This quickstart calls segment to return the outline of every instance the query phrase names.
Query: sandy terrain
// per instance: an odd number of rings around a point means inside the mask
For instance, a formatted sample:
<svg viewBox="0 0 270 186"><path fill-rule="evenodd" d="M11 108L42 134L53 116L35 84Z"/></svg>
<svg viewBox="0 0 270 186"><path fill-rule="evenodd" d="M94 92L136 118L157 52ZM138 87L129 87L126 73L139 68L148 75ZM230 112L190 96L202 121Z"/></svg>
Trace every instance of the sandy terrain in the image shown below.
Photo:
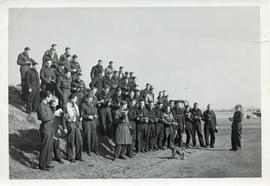
<svg viewBox="0 0 270 186"><path fill-rule="evenodd" d="M219 131L216 136L216 142L215 149L204 149L196 148L185 151L185 160L175 159L171 159L171 151L167 150L154 152L149 152L145 154L137 154L133 159L111 161L113 152L106 139L100 139L100 146L101 156L93 155L89 157L83 154L85 161L73 164L67 161L63 165L53 161L54 169L48 172L41 171L37 169L38 161L39 145L40 141L38 132L39 122L36 117L28 118L23 108L23 103L20 99L18 90L13 87L9 87L9 149L10 179L46 179L50 178L59 179L64 179L81 178L85 179L94 178L176 178L207 177L211 178L216 177L261 177L261 119L255 119L245 120L243 126L243 147L240 151L234 152L229 151L230 145L230 121L225 118L218 118ZM61 148L65 150L65 142L61 138Z"/></svg>

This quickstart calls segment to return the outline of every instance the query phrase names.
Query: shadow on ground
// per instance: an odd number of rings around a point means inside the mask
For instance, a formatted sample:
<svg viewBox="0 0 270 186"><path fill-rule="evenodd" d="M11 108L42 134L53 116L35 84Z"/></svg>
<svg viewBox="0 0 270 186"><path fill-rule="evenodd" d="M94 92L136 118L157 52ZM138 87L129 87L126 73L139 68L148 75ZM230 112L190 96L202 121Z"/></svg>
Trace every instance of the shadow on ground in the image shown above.
<svg viewBox="0 0 270 186"><path fill-rule="evenodd" d="M12 158L22 164L29 167L35 168L38 165L33 160L26 156L26 154L34 154L37 160L38 158L39 150L40 146L40 142L39 131L36 129L31 129L27 130L18 130L18 133L9 134L9 153Z"/></svg>

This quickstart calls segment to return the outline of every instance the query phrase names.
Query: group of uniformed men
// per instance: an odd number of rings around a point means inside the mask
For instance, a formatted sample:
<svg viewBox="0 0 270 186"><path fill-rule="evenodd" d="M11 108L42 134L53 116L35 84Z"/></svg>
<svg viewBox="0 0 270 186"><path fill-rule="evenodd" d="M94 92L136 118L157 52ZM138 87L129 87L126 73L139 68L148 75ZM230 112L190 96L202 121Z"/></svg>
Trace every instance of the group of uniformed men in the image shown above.
<svg viewBox="0 0 270 186"><path fill-rule="evenodd" d="M44 170L49 170L52 168L51 163L53 153L57 162L64 163L60 150L59 137L62 131L66 134L67 146L67 159L72 162L78 160L83 161L82 156L83 149L90 157L92 152L99 154L98 145L98 136L105 137L115 149L113 160L117 158L124 159L128 157L132 158L138 152L144 153L149 151L164 150L167 148L172 148L176 145L182 148L183 144L182 136L185 131L186 134L186 140L185 144L186 148L190 148L190 138L196 147L196 132L201 147L209 147L214 148L216 127L216 116L210 105L207 106L207 110L203 113L198 107L197 102L192 109L188 104L184 108L181 103L170 100L165 90L160 92L156 99L153 86L147 83L146 88L141 91L137 89L136 78L132 72L124 72L121 66L118 71L114 69L112 60L110 61L108 67L104 69L102 65L103 61L99 60L97 65L93 66L90 73L91 81L87 90L85 83L82 79L81 68L76 54L71 56L69 47L65 47L65 52L58 58L56 50L56 44L52 44L50 49L45 52L42 61L42 67L39 74L37 71L37 62L29 57L30 48L26 47L23 53L19 54L17 64L20 65L22 93L23 99L26 100L26 109L28 113L37 112L38 119L42 121L40 126L41 144L39 169ZM201 123L202 119L204 122L204 138Z"/></svg>

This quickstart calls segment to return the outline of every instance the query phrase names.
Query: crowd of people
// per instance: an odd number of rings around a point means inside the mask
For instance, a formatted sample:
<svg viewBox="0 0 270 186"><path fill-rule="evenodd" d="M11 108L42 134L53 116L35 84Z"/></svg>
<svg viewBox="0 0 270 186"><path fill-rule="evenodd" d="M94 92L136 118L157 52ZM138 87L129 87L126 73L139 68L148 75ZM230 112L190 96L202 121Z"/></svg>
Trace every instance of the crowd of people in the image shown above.
<svg viewBox="0 0 270 186"><path fill-rule="evenodd" d="M56 161L64 163L60 148L59 138L62 133L66 133L66 154L69 162L84 161L81 154L85 151L89 157L94 153L99 155L99 138L106 138L114 150L112 160L132 158L138 153L145 153L149 151L157 151L178 146L188 148L196 145L196 134L198 137L200 146L206 148L214 148L217 122L215 113L209 104L206 111L202 112L198 107L198 103L194 103L193 109L188 105L184 105L179 101L170 100L165 90L159 92L159 96L155 97L153 86L147 83L145 89L139 91L134 72L124 72L124 66L116 70L112 60L105 69L102 60L98 60L98 64L92 67L90 74L91 81L88 88L82 78L82 71L77 55L71 55L70 48L66 47L64 52L59 58L56 50L57 44L52 44L50 49L44 52L40 73L37 72L38 63L33 59L29 57L30 48L26 47L22 53L18 55L17 63L20 67L22 92L22 97L26 102L26 111L30 116L36 111L38 119L42 121L40 126L41 146L39 164L41 170L49 170L54 167L51 164L53 154ZM241 130L240 126L243 115L238 104L233 120L235 128L232 132L232 151L241 148ZM183 144L183 136L186 132L186 140ZM202 121L204 121L204 130L202 130Z"/></svg>

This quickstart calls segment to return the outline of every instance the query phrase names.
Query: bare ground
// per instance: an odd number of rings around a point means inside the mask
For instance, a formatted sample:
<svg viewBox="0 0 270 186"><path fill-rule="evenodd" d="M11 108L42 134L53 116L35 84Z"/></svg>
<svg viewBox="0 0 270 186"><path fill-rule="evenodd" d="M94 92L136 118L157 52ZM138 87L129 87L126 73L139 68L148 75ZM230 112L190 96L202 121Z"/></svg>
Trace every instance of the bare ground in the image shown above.
<svg viewBox="0 0 270 186"><path fill-rule="evenodd" d="M54 169L48 172L41 171L37 169L40 140L38 130L40 122L37 120L35 115L30 119L24 111L24 103L20 101L19 92L16 87L9 87L9 159L10 179L72 179L79 178L83 179L98 178L191 178L195 177L200 178L231 177L261 177L261 124L259 119L245 120L243 134L243 147L240 151L234 152L229 151L230 147L230 122L226 119L218 119L219 131L216 136L216 142L215 149L204 149L198 148L190 149L185 152L185 159L171 159L171 151L169 150L150 152L144 154L140 153L131 159L111 161L113 150L106 139L100 139L100 156L93 155L89 157L83 154L84 162L78 162L74 164L67 161L63 165L53 161ZM61 138L61 147L64 152L65 146L65 141Z"/></svg>

